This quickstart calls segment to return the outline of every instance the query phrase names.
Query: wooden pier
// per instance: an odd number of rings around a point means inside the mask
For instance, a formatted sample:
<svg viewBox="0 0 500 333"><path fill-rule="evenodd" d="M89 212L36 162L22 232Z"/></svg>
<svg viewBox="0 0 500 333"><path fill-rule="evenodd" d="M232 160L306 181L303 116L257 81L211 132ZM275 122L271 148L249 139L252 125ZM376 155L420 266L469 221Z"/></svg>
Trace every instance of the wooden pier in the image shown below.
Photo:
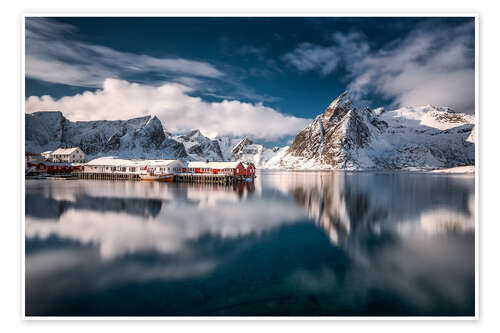
<svg viewBox="0 0 500 333"><path fill-rule="evenodd" d="M228 185L234 184L240 182L245 182L247 178L229 175L207 174L200 174L182 173L174 175L174 182L185 183L217 184Z"/></svg>
<svg viewBox="0 0 500 333"><path fill-rule="evenodd" d="M79 179L102 180L140 180L140 178L138 174L125 173L105 173L83 172L79 172L77 173L72 173L75 174Z"/></svg>
<svg viewBox="0 0 500 333"><path fill-rule="evenodd" d="M246 178L241 176L210 174L202 174L181 173L177 174L174 174L174 182L183 183L215 184L230 185L242 182L246 182ZM141 178L138 174L126 173L112 173L84 172L72 173L80 179L99 180L140 180Z"/></svg>

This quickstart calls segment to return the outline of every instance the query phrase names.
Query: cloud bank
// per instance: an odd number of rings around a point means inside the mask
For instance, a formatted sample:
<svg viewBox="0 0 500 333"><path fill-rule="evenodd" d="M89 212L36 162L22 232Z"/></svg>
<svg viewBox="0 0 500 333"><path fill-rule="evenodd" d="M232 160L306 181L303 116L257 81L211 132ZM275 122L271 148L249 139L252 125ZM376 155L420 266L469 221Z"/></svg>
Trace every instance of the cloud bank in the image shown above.
<svg viewBox="0 0 500 333"><path fill-rule="evenodd" d="M380 48L373 48L364 34L357 32L333 34L329 45L301 44L281 58L299 71L315 71L323 75L338 75L349 82L348 87L358 101L368 102L364 99L373 94L393 101L393 106L412 106L430 104L452 107L458 111L474 113L474 22L451 27L434 24L420 24L402 38L390 42Z"/></svg>
<svg viewBox="0 0 500 333"><path fill-rule="evenodd" d="M108 47L69 39L78 31L74 26L58 22L45 18L27 18L26 23L26 63L25 72L27 77L49 82L84 87L101 87L102 82L107 78L120 78L142 74L154 73L164 76L174 74L180 76L210 78L216 78L223 77L223 73L210 63L175 57L170 58L164 57L154 57L149 55L118 51Z"/></svg>
<svg viewBox="0 0 500 333"><path fill-rule="evenodd" d="M26 101L26 112L30 113L38 111L59 110L70 120L104 120L127 119L147 115L157 115L167 130L176 132L189 129L198 128L203 130L209 135L231 135L236 136L249 135L258 139L267 139L271 140L295 134L312 120L287 115L265 106L260 103L254 104L237 101L207 102L198 97L189 96L190 87L175 83L167 83L157 87L114 79L106 79L103 84L103 89L99 89L95 92L87 91L81 94L56 99L46 95L41 97L31 96Z"/></svg>

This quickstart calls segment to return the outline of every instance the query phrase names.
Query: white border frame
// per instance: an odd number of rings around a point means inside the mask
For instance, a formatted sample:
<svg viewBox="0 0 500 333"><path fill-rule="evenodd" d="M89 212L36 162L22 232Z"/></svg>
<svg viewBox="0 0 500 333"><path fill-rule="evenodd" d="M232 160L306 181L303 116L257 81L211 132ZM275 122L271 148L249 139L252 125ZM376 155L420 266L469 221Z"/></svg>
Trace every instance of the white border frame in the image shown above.
<svg viewBox="0 0 500 333"><path fill-rule="evenodd" d="M321 12L295 12L267 11L248 11L244 12L232 11L223 12L219 11L193 12L178 11L161 13L141 12L134 13L126 12L113 12L99 11L98 13L90 11L84 12L24 12L20 18L20 27L21 85L20 89L21 109L19 114L21 139L18 160L21 179L20 199L21 219L19 234L21 241L21 282L20 286L21 308L21 319L25 321L70 321L74 320L107 321L111 320L120 321L136 320L143 321L155 321L159 320L176 321L197 321L201 320L216 321L226 320L231 321L249 320L282 321L296 320L301 321L309 321L313 320L322 321L384 321L393 320L398 321L413 320L417 321L428 320L477 321L479 317L479 226L479 171L480 167L479 158L480 124L479 89L479 14L467 12L463 13L427 13L423 12L415 13L402 12L386 13L366 13L346 12L338 13L329 11ZM474 18L475 30L475 195L475 286L475 316L346 316L306 316L302 317L288 316L156 316L152 317L140 316L26 316L25 311L25 179L24 174L25 130L25 22L26 17L166 17L306 17L429 17L465 17Z"/></svg>

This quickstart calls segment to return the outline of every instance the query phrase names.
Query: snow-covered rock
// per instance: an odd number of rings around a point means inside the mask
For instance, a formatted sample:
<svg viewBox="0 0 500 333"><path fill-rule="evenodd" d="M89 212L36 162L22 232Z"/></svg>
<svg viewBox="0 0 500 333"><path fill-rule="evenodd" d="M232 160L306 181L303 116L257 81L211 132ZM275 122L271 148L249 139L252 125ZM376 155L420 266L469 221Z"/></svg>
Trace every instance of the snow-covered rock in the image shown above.
<svg viewBox="0 0 500 333"><path fill-rule="evenodd" d="M108 121L104 120L94 121L70 121L63 116L61 112L37 112L25 115L26 150L36 152L52 150L62 146L78 146L90 157L113 154L114 155L132 158L186 158L187 154L182 144L166 136L160 120L156 117L147 116L125 120L118 120Z"/></svg>
<svg viewBox="0 0 500 333"><path fill-rule="evenodd" d="M58 111L26 114L26 150L36 152L53 150L61 146L78 146L91 158L102 156L116 156L125 158L230 161L239 160L253 162L258 168L281 169L347 169L351 170L384 169L426 170L449 168L474 164L475 137L474 116L456 112L449 108L437 107L429 105L418 107L404 107L396 110L357 108L353 103L347 91L337 98L305 128L299 132L290 146L269 148L255 142L249 137L240 138L219 136L212 140L197 130L181 135L173 135L167 132L157 117L147 116L127 120L103 121L69 121Z"/></svg>
<svg viewBox="0 0 500 333"><path fill-rule="evenodd" d="M317 116L311 124L299 132L292 144L282 158L266 164L265 167L274 168L309 169L348 169L352 170L373 169L417 169L422 170L444 168L474 164L474 145L473 140L474 116L456 112L451 109L431 106L413 107L406 107L391 111L380 109L375 112L368 108L360 109L354 106L347 91L333 101L323 113Z"/></svg>
<svg viewBox="0 0 500 333"><path fill-rule="evenodd" d="M252 139L248 137L239 138L223 137L218 136L214 139L218 141L226 161L234 161L238 160L247 162L251 162L258 168L265 168L270 163L272 164L277 158L275 157L279 156L282 157L284 148L278 147L268 148L261 144L254 143Z"/></svg>
<svg viewBox="0 0 500 333"><path fill-rule="evenodd" d="M196 160L224 161L226 160L220 148L219 144L217 140L212 140L202 134L201 131L196 129L185 135L181 135L174 138L184 146L191 159Z"/></svg>

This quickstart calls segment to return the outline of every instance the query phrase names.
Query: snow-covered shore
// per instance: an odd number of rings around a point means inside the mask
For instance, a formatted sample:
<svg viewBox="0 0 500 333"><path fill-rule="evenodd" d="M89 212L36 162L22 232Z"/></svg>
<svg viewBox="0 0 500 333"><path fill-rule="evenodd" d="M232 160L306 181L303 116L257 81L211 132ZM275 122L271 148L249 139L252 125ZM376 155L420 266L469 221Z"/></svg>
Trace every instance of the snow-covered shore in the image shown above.
<svg viewBox="0 0 500 333"><path fill-rule="evenodd" d="M447 173L460 174L474 174L475 172L475 165L471 165L469 166L462 166L444 169L433 170L430 172L435 173Z"/></svg>

